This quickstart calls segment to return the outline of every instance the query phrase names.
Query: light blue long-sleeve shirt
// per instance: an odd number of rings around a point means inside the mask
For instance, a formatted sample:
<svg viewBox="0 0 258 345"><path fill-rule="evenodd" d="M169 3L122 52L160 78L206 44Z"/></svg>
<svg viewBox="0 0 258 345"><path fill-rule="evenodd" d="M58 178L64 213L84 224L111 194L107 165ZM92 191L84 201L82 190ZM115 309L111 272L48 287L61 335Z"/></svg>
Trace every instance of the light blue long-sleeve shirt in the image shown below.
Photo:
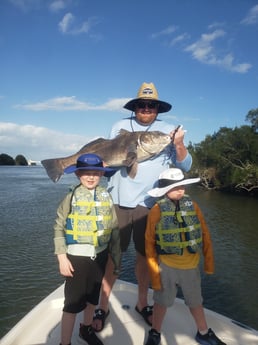
<svg viewBox="0 0 258 345"><path fill-rule="evenodd" d="M128 176L126 172L126 168L124 167L117 171L110 179L108 183L108 189L112 196L114 203L124 207L129 207L133 208L140 205L150 208L154 205L155 199L151 197L146 193L153 188L158 179L159 175L172 164L176 167L184 171L189 171L192 164L192 156L188 153L184 160L179 163L176 159L176 153L174 145L171 144L157 156L151 159L139 163L138 165L136 177L133 179ZM175 126L169 124L161 120L157 119L149 126L142 125L135 121L135 117L124 119L116 123L111 129L110 140L119 134L120 129L124 129L130 131L160 131L168 134L175 129Z"/></svg>

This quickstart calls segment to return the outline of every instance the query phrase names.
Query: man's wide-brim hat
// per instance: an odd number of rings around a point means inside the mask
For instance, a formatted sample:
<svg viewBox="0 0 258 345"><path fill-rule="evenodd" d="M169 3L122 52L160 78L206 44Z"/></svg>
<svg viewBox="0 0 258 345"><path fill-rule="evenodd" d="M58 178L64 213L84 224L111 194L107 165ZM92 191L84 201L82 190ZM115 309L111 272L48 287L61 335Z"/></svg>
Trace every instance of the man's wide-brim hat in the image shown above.
<svg viewBox="0 0 258 345"><path fill-rule="evenodd" d="M170 168L161 173L158 180L158 187L155 188L149 191L148 192L149 195L153 197L159 197L163 196L172 189L179 186L192 184L200 181L200 177L196 178L185 179L185 177L183 173L180 169L174 168Z"/></svg>
<svg viewBox="0 0 258 345"><path fill-rule="evenodd" d="M64 173L68 174L73 173L79 170L80 170L103 171L105 177L109 177L113 175L116 171L116 169L109 168L103 166L103 162L101 158L98 155L94 154L84 154L78 157L76 164L70 166L64 169Z"/></svg>
<svg viewBox="0 0 258 345"><path fill-rule="evenodd" d="M159 104L158 113L162 113L167 112L172 108L172 105L166 102L162 101L158 99L158 93L156 88L153 83L148 83L144 82L141 86L138 92L137 97L137 98L131 100L124 105L124 108L133 111L135 111L136 105L139 100L144 100L155 101Z"/></svg>

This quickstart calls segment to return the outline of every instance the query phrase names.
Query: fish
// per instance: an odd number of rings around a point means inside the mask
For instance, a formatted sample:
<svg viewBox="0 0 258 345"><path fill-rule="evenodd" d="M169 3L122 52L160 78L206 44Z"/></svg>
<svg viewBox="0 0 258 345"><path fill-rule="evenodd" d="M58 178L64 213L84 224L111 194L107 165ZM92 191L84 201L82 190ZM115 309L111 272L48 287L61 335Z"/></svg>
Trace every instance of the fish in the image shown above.
<svg viewBox="0 0 258 345"><path fill-rule="evenodd" d="M133 179L134 179L137 173L137 169L138 163L154 157L160 154L171 142L171 138L169 135L159 131L138 131L132 132L122 129L121 129L118 135L112 139L99 138L88 143L77 152L75 154L65 157L46 159L42 160L41 163L45 169L49 177L53 182L57 182L64 173L64 169L72 165L76 164L78 157L83 154L90 153L98 154L103 161L103 165L108 167L117 168L126 167L128 175Z"/></svg>

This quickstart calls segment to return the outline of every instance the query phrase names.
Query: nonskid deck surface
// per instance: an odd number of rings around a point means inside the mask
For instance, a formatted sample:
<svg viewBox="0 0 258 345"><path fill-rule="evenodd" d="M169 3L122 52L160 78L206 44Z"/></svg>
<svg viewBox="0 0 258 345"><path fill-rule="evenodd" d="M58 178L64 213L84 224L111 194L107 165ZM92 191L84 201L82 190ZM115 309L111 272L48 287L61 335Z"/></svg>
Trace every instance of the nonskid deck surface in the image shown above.
<svg viewBox="0 0 258 345"><path fill-rule="evenodd" d="M98 335L105 345L143 345L148 333L149 327L135 310L135 305L137 298L137 286L133 284L118 280L113 289L110 300L110 313L107 319L105 328ZM29 313L4 337L0 341L0 345L58 345L60 342L60 322L62 313L63 301L63 286L61 286L40 303ZM197 344L194 338L196 332L195 325L191 316L183 301L177 298L175 304L167 312L163 325L161 341L161 345L192 345ZM230 320L230 319L206 309L205 311L208 324L223 341L228 345L258 345L258 332L253 330L249 330L239 326ZM78 337L79 330L79 325L82 320L82 313L77 316L72 342L72 345L82 345L87 343ZM149 302L152 303L152 292L150 289L149 294Z"/></svg>

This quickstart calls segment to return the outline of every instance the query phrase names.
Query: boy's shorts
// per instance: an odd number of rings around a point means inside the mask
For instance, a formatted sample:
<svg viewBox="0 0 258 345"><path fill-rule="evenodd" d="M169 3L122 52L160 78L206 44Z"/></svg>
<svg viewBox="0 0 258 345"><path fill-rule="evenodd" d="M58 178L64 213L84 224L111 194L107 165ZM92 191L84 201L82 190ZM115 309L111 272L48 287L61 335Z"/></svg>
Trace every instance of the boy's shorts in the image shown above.
<svg viewBox="0 0 258 345"><path fill-rule="evenodd" d="M144 256L145 256L145 232L147 220L148 212L149 214L149 209L145 207L138 205L134 208L130 208L124 207L117 205L115 205L116 214L117 214L118 221L120 232L120 243L121 251L124 252L128 249L129 243L130 245L131 236L133 236L134 245L137 252Z"/></svg>
<svg viewBox="0 0 258 345"><path fill-rule="evenodd" d="M200 272L198 267L193 269L177 269L173 268L161 263L160 265L162 288L161 290L155 290L153 297L154 301L161 305L168 307L172 306L176 297L179 285L181 287L184 298L185 303L188 307L193 308L202 305L203 301L201 290L201 281Z"/></svg>
<svg viewBox="0 0 258 345"><path fill-rule="evenodd" d="M63 311L70 313L78 313L85 309L87 302L94 305L98 304L102 280L103 276L104 276L106 264L108 256L108 251L107 249L97 254L97 255L94 261L89 257L69 255L70 254L66 255L71 262L74 269L73 277L66 277L65 288L64 290L65 298Z"/></svg>

